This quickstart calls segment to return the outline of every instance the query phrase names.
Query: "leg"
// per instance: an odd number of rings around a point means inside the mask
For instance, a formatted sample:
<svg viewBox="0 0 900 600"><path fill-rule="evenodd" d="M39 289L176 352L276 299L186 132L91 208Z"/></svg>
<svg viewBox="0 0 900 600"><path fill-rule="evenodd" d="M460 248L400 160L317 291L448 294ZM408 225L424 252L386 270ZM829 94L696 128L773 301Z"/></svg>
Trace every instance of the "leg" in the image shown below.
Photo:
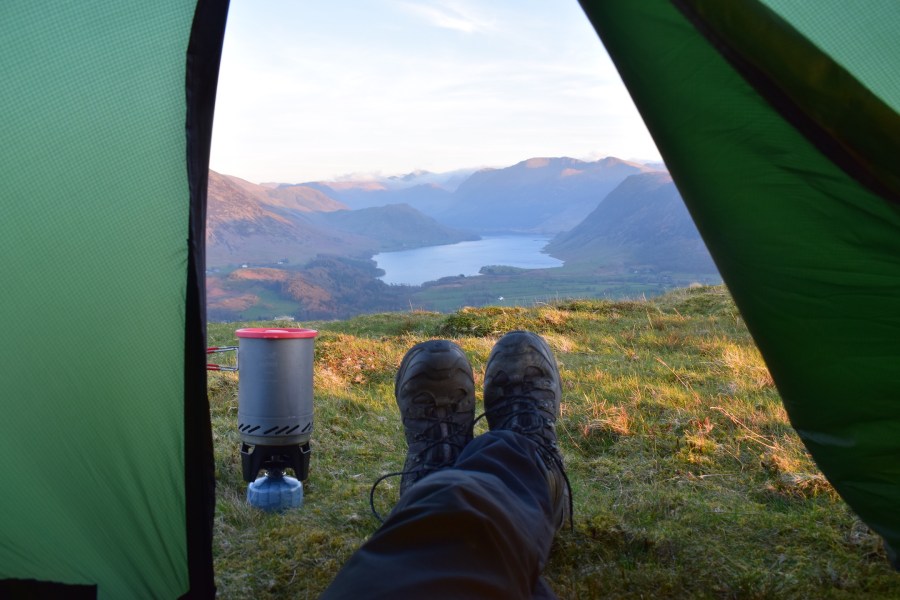
<svg viewBox="0 0 900 600"><path fill-rule="evenodd" d="M451 342L426 342L413 347L404 359L398 373L396 391L409 446L399 502L383 526L354 554L322 597L327 598L427 597L432 598L511 598L552 597L552 592L541 577L555 533L570 515L571 496L555 434L561 394L558 369L551 350L539 336L528 332L513 332L503 337L491 352L485 372L485 413L491 432L471 441L473 396L470 392L471 370L461 350Z"/></svg>
<svg viewBox="0 0 900 600"><path fill-rule="evenodd" d="M535 460L537 445L525 436L502 430L481 435L466 446L454 467L435 472L412 486L403 496L384 524L345 565L322 598L530 598L546 563L556 529L545 469Z"/></svg>

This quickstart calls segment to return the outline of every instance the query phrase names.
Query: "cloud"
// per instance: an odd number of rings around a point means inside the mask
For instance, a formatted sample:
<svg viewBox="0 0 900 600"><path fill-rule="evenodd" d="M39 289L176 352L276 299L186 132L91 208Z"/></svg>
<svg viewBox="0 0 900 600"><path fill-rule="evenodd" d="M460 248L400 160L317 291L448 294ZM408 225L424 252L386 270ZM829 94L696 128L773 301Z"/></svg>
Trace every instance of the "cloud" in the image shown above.
<svg viewBox="0 0 900 600"><path fill-rule="evenodd" d="M408 13L421 18L433 26L468 33L483 33L494 29L493 23L479 16L469 7L459 2L445 1L428 4L417 2L398 2L397 6Z"/></svg>
<svg viewBox="0 0 900 600"><path fill-rule="evenodd" d="M372 0L354 4L354 10L340 10L337 3L303 3L292 0L270 0L260 3L233 2L219 79L212 156L213 169L255 181L308 181L332 178L340 174L405 173L417 168L440 172L476 166L504 167L532 156L585 156L597 150L621 158L658 156L648 133L594 32L577 3L505 1L476 3L472 0Z"/></svg>

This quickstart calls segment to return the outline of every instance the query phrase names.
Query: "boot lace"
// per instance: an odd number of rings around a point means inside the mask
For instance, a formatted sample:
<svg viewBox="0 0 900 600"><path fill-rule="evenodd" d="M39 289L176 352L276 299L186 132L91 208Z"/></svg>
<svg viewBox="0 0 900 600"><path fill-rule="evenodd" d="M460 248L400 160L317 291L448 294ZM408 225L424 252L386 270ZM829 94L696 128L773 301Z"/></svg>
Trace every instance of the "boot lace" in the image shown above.
<svg viewBox="0 0 900 600"><path fill-rule="evenodd" d="M414 462L418 463L415 468L388 473L378 478L370 488L369 500L371 512L376 519L382 523L386 520L377 510L375 506L375 497L376 489L381 482L389 478L407 475L418 475L411 485L430 473L453 465L461 452L466 442L467 424L454 420L453 412L443 415L437 415L433 413L417 416L417 420L423 420L431 422L422 431L415 433L414 442L433 440L415 454ZM432 452L437 448L442 448L440 452ZM443 456L435 462L434 458Z"/></svg>

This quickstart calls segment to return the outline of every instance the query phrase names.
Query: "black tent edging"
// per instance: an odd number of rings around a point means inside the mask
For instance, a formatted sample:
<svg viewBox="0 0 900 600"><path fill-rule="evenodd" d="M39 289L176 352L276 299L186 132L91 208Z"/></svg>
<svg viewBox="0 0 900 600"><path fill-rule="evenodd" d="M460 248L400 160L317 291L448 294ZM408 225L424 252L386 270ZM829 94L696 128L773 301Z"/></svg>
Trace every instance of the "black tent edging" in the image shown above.
<svg viewBox="0 0 900 600"><path fill-rule="evenodd" d="M215 504L215 477L211 425L207 392L206 361L205 232L208 172L217 83L229 0L197 0L187 52L186 85L186 126L187 170L190 195L185 327L184 421L186 528L187 553L190 589L183 598L215 598L215 591L212 552L213 525Z"/></svg>
<svg viewBox="0 0 900 600"><path fill-rule="evenodd" d="M97 598L97 585L68 584L30 579L2 579L0 583L0 598L11 600L18 599L29 600L37 598L44 600L93 600Z"/></svg>

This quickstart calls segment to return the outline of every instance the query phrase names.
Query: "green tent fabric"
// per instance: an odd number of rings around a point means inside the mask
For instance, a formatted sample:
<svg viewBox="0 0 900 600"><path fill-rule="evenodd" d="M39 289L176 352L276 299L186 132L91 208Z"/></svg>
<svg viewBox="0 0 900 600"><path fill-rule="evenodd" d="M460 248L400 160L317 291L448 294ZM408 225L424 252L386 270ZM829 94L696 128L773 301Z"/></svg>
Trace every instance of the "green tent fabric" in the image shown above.
<svg viewBox="0 0 900 600"><path fill-rule="evenodd" d="M206 181L214 96L227 3L190 0L56 2L51 5L27 0L5 0L0 7L0 129L2 298L0 313L3 335L0 387L3 399L0 518L0 597L43 597L55 593L104 598L212 596L211 546L214 485L210 424L206 396L203 251Z"/></svg>
<svg viewBox="0 0 900 600"><path fill-rule="evenodd" d="M888 0L852 5L837 2L677 0L625 2L583 0L581 4L608 50L658 146L689 209L772 372L792 422L824 474L853 509L884 538L896 567L900 540L900 268L900 78L898 74L900 7Z"/></svg>
<svg viewBox="0 0 900 600"><path fill-rule="evenodd" d="M212 542L214 479L205 369L204 236L207 174L215 90L228 1L222 0L89 0L49 5L28 0L7 0L0 5L0 168L3 348L0 375L3 402L0 518L0 597L213 597ZM733 3L716 0L581 0L585 11L611 54L774 375L794 425L837 492L895 549L900 549L900 310L900 124L899 13L894 0L870 0L851 9L836 1L745 0Z"/></svg>

